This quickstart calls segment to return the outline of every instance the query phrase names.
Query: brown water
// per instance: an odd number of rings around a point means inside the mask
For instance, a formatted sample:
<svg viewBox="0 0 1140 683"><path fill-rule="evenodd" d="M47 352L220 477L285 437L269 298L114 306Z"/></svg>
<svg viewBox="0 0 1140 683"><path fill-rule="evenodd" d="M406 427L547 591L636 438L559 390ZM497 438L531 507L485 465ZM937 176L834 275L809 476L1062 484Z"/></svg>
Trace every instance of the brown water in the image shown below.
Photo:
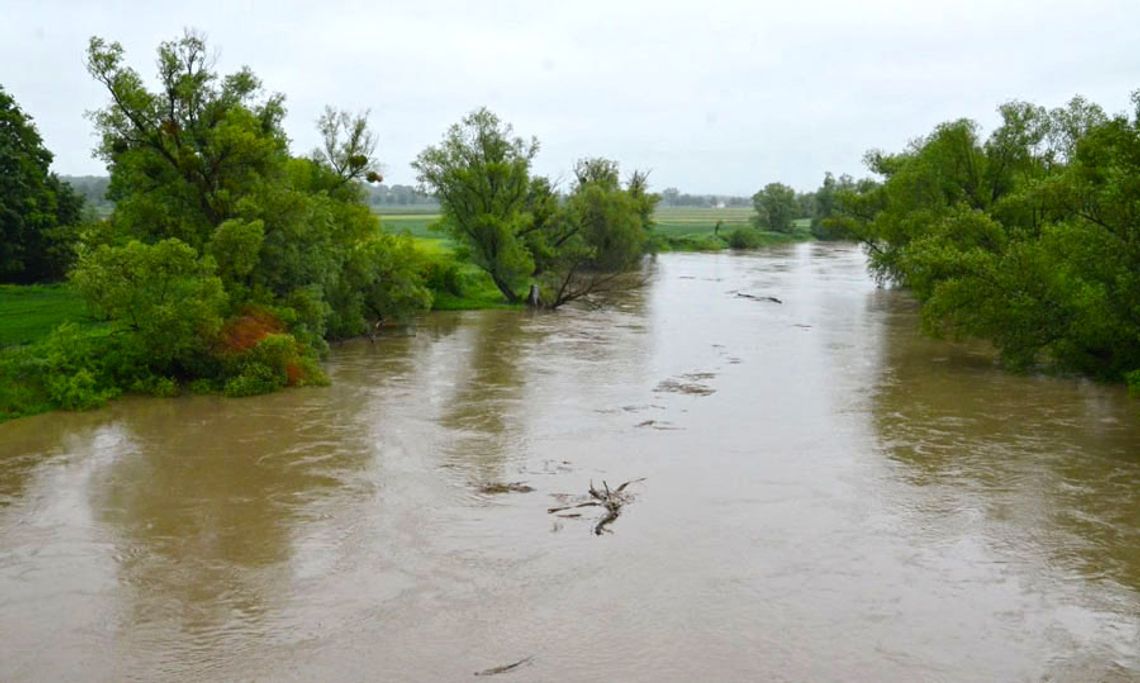
<svg viewBox="0 0 1140 683"><path fill-rule="evenodd" d="M539 315L502 311L433 315L414 334L337 348L329 363L334 385L250 399L123 400L94 413L47 415L0 425L0 680L469 680L474 672L534 657L501 678L526 681L849 680L1140 680L1140 405L1119 389L1076 380L1017 376L1000 372L982 348L923 340L906 297L871 285L858 252L845 246L802 245L757 255L670 255L659 258L651 285L606 309ZM595 536L596 507L567 520L545 509L604 480L611 485L644 476L610 533ZM494 482L527 482L535 492L487 495L478 488ZM736 297L734 291L782 298L783 304Z"/></svg>

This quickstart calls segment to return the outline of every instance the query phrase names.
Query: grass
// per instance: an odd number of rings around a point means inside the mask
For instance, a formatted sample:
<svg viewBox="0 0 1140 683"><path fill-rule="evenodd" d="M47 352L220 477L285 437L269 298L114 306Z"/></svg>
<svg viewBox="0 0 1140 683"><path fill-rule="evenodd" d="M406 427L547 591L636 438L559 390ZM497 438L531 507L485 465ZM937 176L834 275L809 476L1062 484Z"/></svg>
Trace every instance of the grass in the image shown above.
<svg viewBox="0 0 1140 683"><path fill-rule="evenodd" d="M65 322L74 322L83 325L94 325L99 324L89 316L85 303L69 285L58 284L54 285L32 285L28 286L0 285L0 348L30 344L47 336L54 328Z"/></svg>
<svg viewBox="0 0 1140 683"><path fill-rule="evenodd" d="M438 213L425 213L380 214L381 224L385 231L393 234L408 233L417 238L440 238L442 233L431 230L430 226L437 222L440 217Z"/></svg>
<svg viewBox="0 0 1140 683"><path fill-rule="evenodd" d="M655 213L654 244L658 251L718 251L728 248L727 237L737 229L752 229L753 209L748 207L716 208L674 207L662 207ZM809 219L796 219L792 233L784 233L765 231L758 231L756 248L811 239Z"/></svg>
<svg viewBox="0 0 1140 683"><path fill-rule="evenodd" d="M508 304L487 273L477 266L462 260L456 255L454 242L434 235L433 237L415 237L415 246L421 256L429 265L428 285L433 295L432 310L472 310L521 308L520 304Z"/></svg>

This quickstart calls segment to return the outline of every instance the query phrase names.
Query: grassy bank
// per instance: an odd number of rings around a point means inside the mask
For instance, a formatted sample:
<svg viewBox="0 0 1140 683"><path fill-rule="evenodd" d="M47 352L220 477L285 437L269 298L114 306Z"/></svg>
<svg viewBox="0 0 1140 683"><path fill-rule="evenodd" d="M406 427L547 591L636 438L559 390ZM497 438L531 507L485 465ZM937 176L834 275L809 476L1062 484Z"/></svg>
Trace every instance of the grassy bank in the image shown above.
<svg viewBox="0 0 1140 683"><path fill-rule="evenodd" d="M753 209L739 207L719 209L676 207L666 207L656 211L653 244L656 251L716 251L733 248L752 249L812 239L809 219L796 220L794 230L789 233L756 230L752 224Z"/></svg>
<svg viewBox="0 0 1140 683"><path fill-rule="evenodd" d="M429 237L415 236L416 248L425 264L427 284L433 295L432 310L472 310L517 308L518 305L506 303L488 274L478 267L457 257L454 243L431 232Z"/></svg>
<svg viewBox="0 0 1140 683"><path fill-rule="evenodd" d="M41 339L63 322L72 322L84 326L97 324L89 315L82 299L68 285L34 285L28 286L0 285L0 349L33 343Z"/></svg>

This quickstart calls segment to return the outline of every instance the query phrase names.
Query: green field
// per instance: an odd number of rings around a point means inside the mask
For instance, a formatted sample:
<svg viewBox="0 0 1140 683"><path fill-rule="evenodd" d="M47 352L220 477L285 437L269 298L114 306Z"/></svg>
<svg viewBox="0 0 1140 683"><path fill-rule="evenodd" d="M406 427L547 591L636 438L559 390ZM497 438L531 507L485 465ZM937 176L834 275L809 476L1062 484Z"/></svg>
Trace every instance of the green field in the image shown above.
<svg viewBox="0 0 1140 683"><path fill-rule="evenodd" d="M721 222L721 232L730 232L737 228L750 226L754 210L749 207L716 208L678 207L662 207L657 210L654 217L656 224L654 229L657 234L667 237L675 237L714 232L717 223Z"/></svg>
<svg viewBox="0 0 1140 683"><path fill-rule="evenodd" d="M440 217L438 213L411 213L389 214L380 214L381 225L386 232L397 234L407 233L420 238L441 238L442 233L430 230L430 226L438 221Z"/></svg>
<svg viewBox="0 0 1140 683"><path fill-rule="evenodd" d="M749 207L715 208L689 207L663 207L656 210L653 245L656 251L715 251L729 248L726 239L734 230L752 227L753 208ZM449 244L449 238L441 232L430 228L438 222L440 215L432 209L413 207L397 210L387 207L379 213L383 228L390 233L406 233L423 240L439 241L441 247ZM792 234L768 232L760 233L761 246L808 239L809 219L800 219L796 222L796 231ZM716 229L719 222L720 230Z"/></svg>
<svg viewBox="0 0 1140 683"><path fill-rule="evenodd" d="M75 322L81 324L97 324L90 316L82 299L68 285L40 285L26 286L0 285L0 347L17 346L38 341L63 322Z"/></svg>

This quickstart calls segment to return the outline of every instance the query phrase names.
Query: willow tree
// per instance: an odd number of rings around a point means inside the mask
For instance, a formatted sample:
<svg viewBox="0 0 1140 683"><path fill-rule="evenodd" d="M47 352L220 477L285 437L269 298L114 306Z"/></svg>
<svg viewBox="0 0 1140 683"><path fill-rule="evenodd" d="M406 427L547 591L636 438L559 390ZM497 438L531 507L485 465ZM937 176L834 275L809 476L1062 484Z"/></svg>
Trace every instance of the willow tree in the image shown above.
<svg viewBox="0 0 1140 683"><path fill-rule="evenodd" d="M487 273L508 302L518 302L522 299L518 289L534 271L534 260L525 243L525 235L536 228L528 212L531 187L530 166L540 146L535 138L528 140L514 135L513 128L484 107L465 116L461 122L450 127L439 144L425 149L412 164L422 185L434 192L440 200L444 227L463 247L471 261Z"/></svg>
<svg viewBox="0 0 1140 683"><path fill-rule="evenodd" d="M613 285L635 268L644 252L657 196L648 192L647 175L636 172L624 189L620 183L617 164L605 159L584 160L575 168L575 186L563 203L549 179L530 176L531 164L539 148L537 140L515 136L512 127L484 108L473 112L448 130L440 144L426 148L413 164L422 185L440 199L445 230L461 245L463 253L488 274L507 302L520 303L529 289L529 303L553 308Z"/></svg>

